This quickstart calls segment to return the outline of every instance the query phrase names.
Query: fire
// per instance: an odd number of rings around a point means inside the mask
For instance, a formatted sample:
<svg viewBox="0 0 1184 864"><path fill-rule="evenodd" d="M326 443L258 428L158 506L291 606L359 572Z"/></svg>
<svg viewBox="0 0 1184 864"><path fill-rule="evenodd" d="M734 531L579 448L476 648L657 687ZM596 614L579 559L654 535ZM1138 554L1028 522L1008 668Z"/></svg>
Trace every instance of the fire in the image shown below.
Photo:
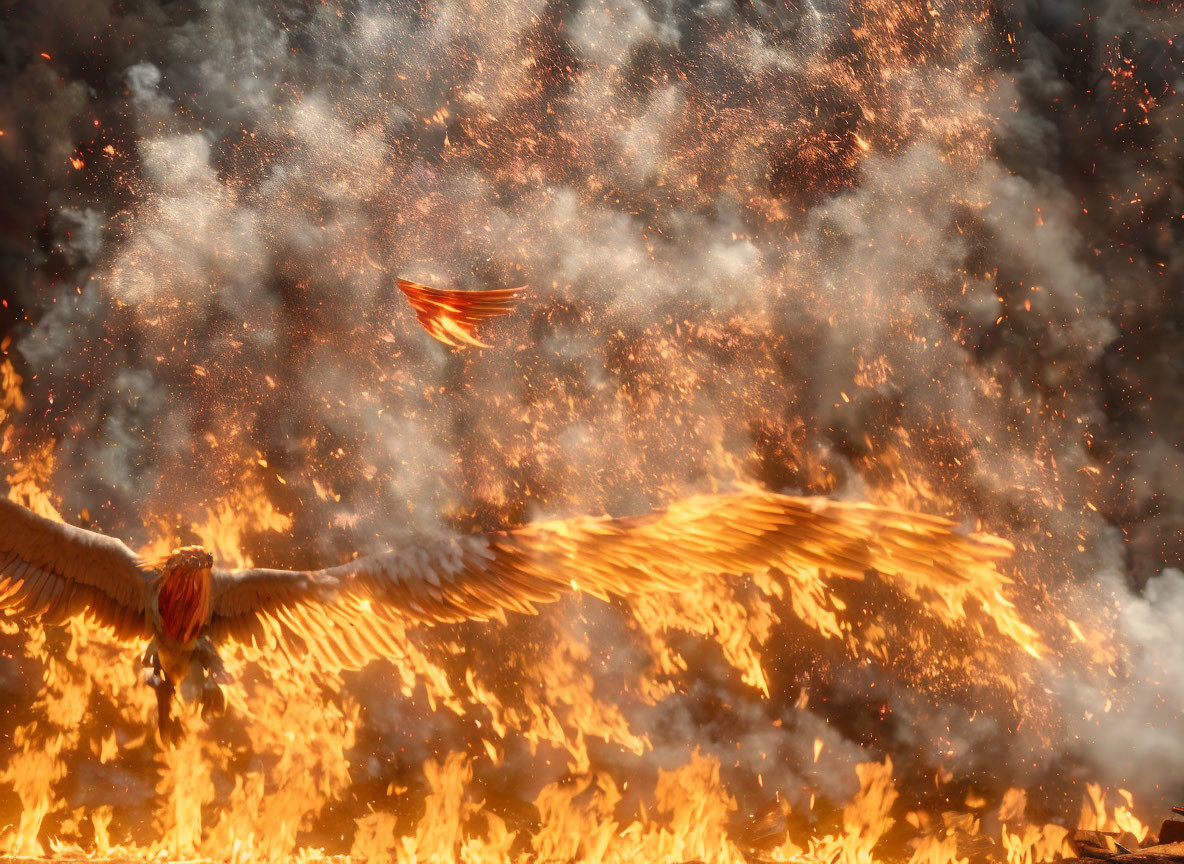
<svg viewBox="0 0 1184 864"><path fill-rule="evenodd" d="M690 665L674 634L689 634L716 646L744 686L771 695L765 657L772 634L788 615L851 658L891 665L901 634L888 627L856 628L854 616L863 614L818 573L754 574L746 587L712 581L674 597L641 597L632 610L635 646L648 654L650 666L636 682L624 682L624 705L602 693L589 669L598 662L585 633L554 630L552 648L518 650L503 658L521 679L513 695L490 679L487 664L468 661L450 636L434 647L409 633L395 633L391 670L405 699L425 696L427 711L450 714L481 734L476 750L452 752L422 763L422 785L386 789L393 811L374 798L370 814L356 817L351 852L368 860L423 859L491 862L519 856L611 864L635 860L740 862L750 853L734 829L741 806L722 778L720 757L697 752L681 767L661 768L632 819L620 817L640 791L599 766L604 745L644 760L655 745L650 735L638 731L627 704L658 706L684 682ZM95 853L114 856L199 855L241 861L282 859L302 849L302 831L356 783L351 755L359 745L360 706L340 693L344 681L308 659L287 658L283 671L258 656L233 659L233 675L250 683L231 692L231 711L251 728L250 749L267 761L246 768L235 745L195 715L188 720L194 735L155 754L155 842L114 841L122 808L100 803L59 826L55 848L87 836ZM9 854L43 854L43 825L65 802L62 786L90 728L89 704L96 699L115 708L114 725L93 751L102 765L120 765L151 751L151 709L131 667L113 660L121 646L76 620L65 633L26 632L22 651L42 663L44 686L32 713L40 718L17 730L14 758L0 778L20 799L20 821L4 833L2 848ZM911 863L962 864L983 842L978 811L944 815L937 825L925 812L902 814L892 761L853 764L855 795L808 831L783 830L760 847L767 860L865 864L907 854ZM942 584L932 597L907 580L898 586L937 626L984 636L983 623L969 614L972 603L1006 640L1009 669L1018 670L1050 650L1004 594L1009 583L988 567L965 588ZM475 781L475 765L500 766L524 744L534 754L561 754L567 776L540 788L532 803L539 816L536 828L515 826L491 809ZM212 505L189 530L227 559L247 566L252 559L242 548L247 532L281 534L293 524L256 482ZM1048 861L1065 851L1066 827L1024 821L1026 794L1013 788L999 803L998 852L1012 864ZM1078 827L1147 836L1129 793L1119 789L1119 803L1109 810L1100 787L1090 784ZM52 448L44 448L8 477L13 496L44 513L60 519L43 487L55 466ZM815 792L806 804L779 799L778 819L817 812ZM806 755L816 770L828 770L826 739L815 737ZM902 852L899 838L884 847L902 817L914 833ZM399 814L419 795L425 810L413 825ZM993 683L1020 697L1021 681L1001 677ZM912 634L910 651L930 644ZM1002 667L990 662L981 668L1001 675ZM164 534L142 551L162 548Z"/></svg>

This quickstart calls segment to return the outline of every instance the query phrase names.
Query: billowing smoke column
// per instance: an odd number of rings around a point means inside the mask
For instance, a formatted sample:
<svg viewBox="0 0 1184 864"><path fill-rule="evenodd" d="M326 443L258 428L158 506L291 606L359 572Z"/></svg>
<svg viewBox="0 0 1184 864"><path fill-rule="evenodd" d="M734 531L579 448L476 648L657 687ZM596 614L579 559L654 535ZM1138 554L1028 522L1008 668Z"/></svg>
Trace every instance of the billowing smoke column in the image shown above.
<svg viewBox="0 0 1184 864"><path fill-rule="evenodd" d="M423 761L467 748L486 808L513 829L537 819L540 789L627 779L619 809L643 807L657 771L686 764L694 751L717 758L740 814L820 798L838 808L857 787L853 764L890 755L903 793L940 809L1012 786L1045 789L1049 817L1077 804L1085 780L1126 787L1152 805L1184 792L1184 498L1180 324L1184 317L1180 4L711 0L707 2L382 2L26 3L4 2L4 88L0 100L5 350L25 403L7 419L2 446L11 483L32 475L69 520L122 536L133 545L214 542L222 559L289 566L325 564L420 536L503 527L541 516L634 512L746 478L783 491L899 504L982 526L1015 542L1013 603L1045 636L1041 661L1018 664L991 628L918 642L931 620L868 585L844 589L852 623L844 638L827 642L751 583L720 588L714 603L740 620L729 650L709 619L573 601L537 619L414 634L408 650L442 677L428 686L375 667L324 689L338 721L308 714L301 735L334 734L340 752L316 755L318 808L273 847L333 846L376 799L422 781ZM137 713L99 698L60 754L83 769L57 783L43 832L64 831L71 808L110 804L91 789L116 786L113 837L147 838L160 761L134 732ZM395 277L455 288L527 287L522 310L485 331L495 348L453 352L425 337L394 287ZM4 706L2 747L24 746L45 676L21 633L7 632L0 674ZM239 747L219 764L242 777L255 770L246 742L284 749L241 719L271 697L260 679L255 700L215 731ZM606 711L593 722L563 694L573 685ZM3 794L0 824L28 801ZM88 744L111 733L119 759ZM577 676L556 683L540 666Z"/></svg>

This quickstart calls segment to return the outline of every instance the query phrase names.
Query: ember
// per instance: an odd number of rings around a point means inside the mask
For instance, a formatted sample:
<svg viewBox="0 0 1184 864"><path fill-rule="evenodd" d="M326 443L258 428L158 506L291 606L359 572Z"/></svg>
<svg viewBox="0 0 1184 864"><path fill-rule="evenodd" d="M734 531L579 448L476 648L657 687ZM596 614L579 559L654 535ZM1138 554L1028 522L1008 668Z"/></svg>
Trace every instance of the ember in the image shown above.
<svg viewBox="0 0 1184 864"><path fill-rule="evenodd" d="M362 623L380 615L385 595L348 595L332 614L339 643L241 639L225 652L224 713L180 707L187 732L170 748L158 740L155 697L132 660L145 650L59 604L61 625L0 614L0 856L54 858L494 862L1041 862L1068 857L1172 861L1181 823L1161 817L1184 798L1184 488L1178 323L1184 274L1179 163L1180 4L1054 4L990 0L437 2L204 0L188 4L61 2L14 6L4 25L9 72L0 88L5 264L0 319L0 451L9 499L47 518L122 539L146 562L198 545L222 568L364 566L365 556L485 534L504 551L541 530L560 546L629 526L595 562L556 553L540 571L555 602L534 615L496 610L484 585L436 600L482 604L489 621L386 621L378 644ZM694 508L747 488L834 519L773 550L755 518L722 519L760 560L705 562L677 591L614 591L605 573L664 582L652 521L598 519L671 509L680 531L659 535L670 555L723 556ZM0 562L0 600L24 613L61 600L54 583L15 559ZM194 635L205 582L173 584L169 633ZM275 612L270 636L309 624L287 608Z"/></svg>

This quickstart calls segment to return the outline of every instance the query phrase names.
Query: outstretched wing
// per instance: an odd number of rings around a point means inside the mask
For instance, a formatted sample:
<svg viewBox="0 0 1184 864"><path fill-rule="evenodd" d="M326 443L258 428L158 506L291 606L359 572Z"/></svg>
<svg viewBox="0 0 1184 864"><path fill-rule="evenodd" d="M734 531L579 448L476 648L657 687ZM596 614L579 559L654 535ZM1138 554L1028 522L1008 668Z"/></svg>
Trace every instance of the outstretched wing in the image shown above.
<svg viewBox="0 0 1184 864"><path fill-rule="evenodd" d="M947 520L864 505L786 496L751 489L735 494L694 496L657 513L627 518L591 517L536 523L512 531L470 536L406 548L314 572L254 570L214 574L211 629L213 637L305 654L352 668L390 651L390 626L409 619L429 623L488 618L505 610L528 612L577 589L604 598L655 590L678 590L708 575L759 572L775 567L786 569L819 568L835 575L860 578L869 570L904 575L916 584L959 583L1012 551L1007 541L983 535L957 533Z"/></svg>
<svg viewBox="0 0 1184 864"><path fill-rule="evenodd" d="M513 302L521 294L521 289L498 289L474 291L440 290L406 280L398 280L398 286L408 298L417 315L418 321L433 338L451 346L466 344L481 347L490 347L472 335L478 323L486 319L507 314L513 309Z"/></svg>
<svg viewBox="0 0 1184 864"><path fill-rule="evenodd" d="M60 623L70 616L82 614L99 624L112 628L120 638L131 639L150 636L145 614L150 588L135 554L120 540L45 518L5 498L0 498L0 609L24 618L38 618L48 623Z"/></svg>

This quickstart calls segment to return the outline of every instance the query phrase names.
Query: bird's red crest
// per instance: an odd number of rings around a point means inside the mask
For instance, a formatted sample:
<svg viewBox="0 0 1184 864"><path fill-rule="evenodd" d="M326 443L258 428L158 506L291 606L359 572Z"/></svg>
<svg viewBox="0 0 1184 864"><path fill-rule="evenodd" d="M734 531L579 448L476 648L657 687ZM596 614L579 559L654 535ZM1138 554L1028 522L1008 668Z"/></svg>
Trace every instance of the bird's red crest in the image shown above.
<svg viewBox="0 0 1184 864"><path fill-rule="evenodd" d="M158 596L158 608L163 629L168 636L181 643L189 643L199 634L209 611L212 558L202 547L190 546L175 550L159 567L161 583Z"/></svg>

